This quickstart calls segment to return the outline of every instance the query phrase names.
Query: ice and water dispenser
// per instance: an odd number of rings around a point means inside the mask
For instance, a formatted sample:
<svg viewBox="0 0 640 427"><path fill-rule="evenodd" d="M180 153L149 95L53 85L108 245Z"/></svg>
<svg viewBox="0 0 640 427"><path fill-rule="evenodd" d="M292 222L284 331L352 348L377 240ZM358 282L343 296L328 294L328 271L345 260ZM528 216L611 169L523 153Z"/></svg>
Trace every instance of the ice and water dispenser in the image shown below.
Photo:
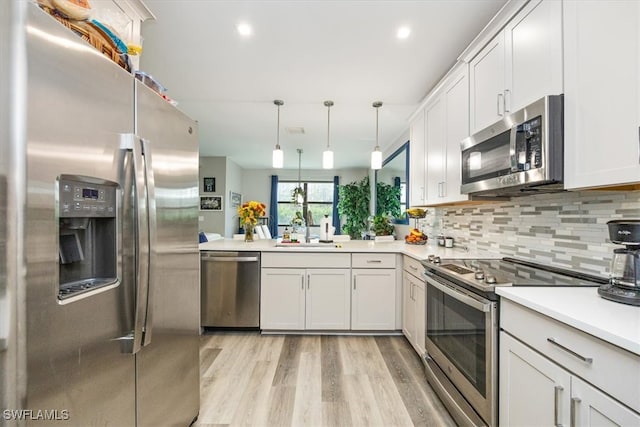
<svg viewBox="0 0 640 427"><path fill-rule="evenodd" d="M104 287L118 284L117 228L117 211L116 196L119 184L90 177L61 176L58 181L57 202L59 222L59 282L58 299L62 302L71 301L73 297Z"/></svg>

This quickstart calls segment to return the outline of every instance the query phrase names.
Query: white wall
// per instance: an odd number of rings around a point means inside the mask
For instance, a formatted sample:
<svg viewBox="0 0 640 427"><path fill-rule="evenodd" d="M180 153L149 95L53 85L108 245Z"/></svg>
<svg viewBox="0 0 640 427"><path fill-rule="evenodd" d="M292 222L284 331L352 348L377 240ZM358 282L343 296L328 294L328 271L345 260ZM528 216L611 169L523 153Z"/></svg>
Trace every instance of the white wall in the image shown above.
<svg viewBox="0 0 640 427"><path fill-rule="evenodd" d="M226 193L226 157L200 157L199 162L199 190L200 196L221 196L223 201L223 211L199 211L199 231L203 231L225 235L225 213L228 208L228 197L225 197ZM215 178L215 191L211 193L204 193L203 182L203 177L211 177Z"/></svg>
<svg viewBox="0 0 640 427"><path fill-rule="evenodd" d="M231 201L230 196L231 192L242 194L243 192L243 174L244 170L234 162L227 157L226 159L225 199L225 206L229 207L225 209L225 229L224 236L230 238L236 233L238 233L238 219L237 208L231 206Z"/></svg>

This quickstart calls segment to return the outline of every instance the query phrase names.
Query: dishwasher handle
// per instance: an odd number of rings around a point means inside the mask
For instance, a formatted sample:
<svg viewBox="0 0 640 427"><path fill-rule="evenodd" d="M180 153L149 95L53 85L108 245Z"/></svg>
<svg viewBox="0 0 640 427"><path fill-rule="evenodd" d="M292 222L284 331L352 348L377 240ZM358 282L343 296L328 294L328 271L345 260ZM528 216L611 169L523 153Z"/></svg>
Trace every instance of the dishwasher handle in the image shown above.
<svg viewBox="0 0 640 427"><path fill-rule="evenodd" d="M202 255L202 261L211 262L257 262L259 261L258 257L224 257L216 256Z"/></svg>

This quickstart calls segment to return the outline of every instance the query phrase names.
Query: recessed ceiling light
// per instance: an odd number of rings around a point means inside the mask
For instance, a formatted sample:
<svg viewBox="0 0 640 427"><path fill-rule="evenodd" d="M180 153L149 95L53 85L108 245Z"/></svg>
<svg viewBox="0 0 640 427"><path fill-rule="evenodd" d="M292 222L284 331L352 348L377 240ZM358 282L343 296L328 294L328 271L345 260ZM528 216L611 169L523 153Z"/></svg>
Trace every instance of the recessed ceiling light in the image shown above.
<svg viewBox="0 0 640 427"><path fill-rule="evenodd" d="M237 30L240 35L244 37L247 37L252 35L253 31L252 27L249 24L245 23L239 23L237 26Z"/></svg>
<svg viewBox="0 0 640 427"><path fill-rule="evenodd" d="M406 26L402 26L397 30L397 34L396 35L398 39L407 39L409 36L411 32L411 30L410 28Z"/></svg>

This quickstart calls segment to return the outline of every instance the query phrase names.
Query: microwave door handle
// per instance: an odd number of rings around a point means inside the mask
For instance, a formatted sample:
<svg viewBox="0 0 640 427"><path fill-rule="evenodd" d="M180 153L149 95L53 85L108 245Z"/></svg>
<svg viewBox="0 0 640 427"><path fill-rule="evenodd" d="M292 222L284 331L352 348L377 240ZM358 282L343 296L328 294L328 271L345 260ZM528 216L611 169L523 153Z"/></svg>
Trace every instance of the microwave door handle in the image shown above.
<svg viewBox="0 0 640 427"><path fill-rule="evenodd" d="M490 312L491 308L491 303L484 303L463 293L459 292L454 289L442 284L431 278L425 275L426 279L428 283L449 296L455 299L484 313Z"/></svg>
<svg viewBox="0 0 640 427"><path fill-rule="evenodd" d="M516 153L517 131L518 131L517 126L513 126L510 130L510 141L509 146L510 146L509 150L510 158L511 172L518 172L518 153Z"/></svg>
<svg viewBox="0 0 640 427"><path fill-rule="evenodd" d="M146 302L145 331L142 345L147 347L151 342L153 331L153 305L154 301L153 297L157 279L156 275L158 266L156 258L157 254L156 250L157 246L157 216L155 192L155 178L153 170L152 155L152 150L148 140L141 138L141 143L144 167L145 188L147 211L148 232L147 237L148 252L147 263L147 295Z"/></svg>

